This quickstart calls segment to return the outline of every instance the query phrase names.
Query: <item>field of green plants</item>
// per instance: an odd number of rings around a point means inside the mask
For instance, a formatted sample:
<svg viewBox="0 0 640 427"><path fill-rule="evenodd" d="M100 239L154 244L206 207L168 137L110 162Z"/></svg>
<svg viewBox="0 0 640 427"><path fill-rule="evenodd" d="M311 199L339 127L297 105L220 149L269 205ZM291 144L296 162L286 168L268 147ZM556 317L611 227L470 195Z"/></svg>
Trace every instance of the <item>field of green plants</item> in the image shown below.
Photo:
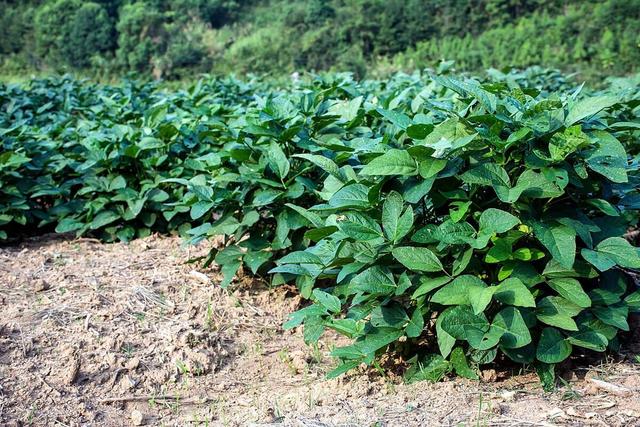
<svg viewBox="0 0 640 427"><path fill-rule="evenodd" d="M224 247L213 249L202 263L219 265L224 278L219 285L229 287L239 268L276 285L293 282L310 303L290 316L286 328L303 325L305 340L312 344L329 328L352 339L352 344L332 351L340 362L332 377L363 364L377 366L381 355L390 350L409 360L406 381L437 380L450 373L476 379L478 366L496 362L523 364L536 369L545 387L554 385L554 366L576 353L617 349L631 312L640 311L640 294L635 273L640 267L640 250L626 238L638 225L640 202L640 79L612 79L598 91L583 87L553 71L534 68L505 74L494 70L479 78L438 73L399 74L386 81L358 81L348 74L317 76L280 87L267 81L206 78L181 91L128 80L114 87L66 78L34 80L24 85L0 85L0 240L7 244L25 236L53 232L95 236L106 241L129 240L156 232L181 234L189 244L224 235Z"/></svg>

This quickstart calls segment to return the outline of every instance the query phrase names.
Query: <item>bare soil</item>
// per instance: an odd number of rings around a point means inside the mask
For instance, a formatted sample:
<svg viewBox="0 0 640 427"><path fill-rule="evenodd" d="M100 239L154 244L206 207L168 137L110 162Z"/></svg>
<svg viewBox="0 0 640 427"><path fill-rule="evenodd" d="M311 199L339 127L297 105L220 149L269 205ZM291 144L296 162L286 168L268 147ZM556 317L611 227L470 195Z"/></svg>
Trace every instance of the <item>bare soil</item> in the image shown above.
<svg viewBox="0 0 640 427"><path fill-rule="evenodd" d="M0 425L120 426L137 425L190 425L379 426L440 426L557 425L640 426L640 366L628 345L614 359L568 370L566 385L554 393L544 393L532 373L483 372L483 382L454 379L438 383L402 384L401 378L364 369L331 381L323 377L336 364L327 353L342 340L335 335L325 335L314 348L304 345L301 331L283 331L281 326L287 315L302 303L292 288L272 288L240 276L227 292L216 285L219 275L213 270L196 270L186 260L207 253L208 246L182 247L178 238L152 236L126 244L104 244L88 239L74 240L47 236L0 249Z"/></svg>

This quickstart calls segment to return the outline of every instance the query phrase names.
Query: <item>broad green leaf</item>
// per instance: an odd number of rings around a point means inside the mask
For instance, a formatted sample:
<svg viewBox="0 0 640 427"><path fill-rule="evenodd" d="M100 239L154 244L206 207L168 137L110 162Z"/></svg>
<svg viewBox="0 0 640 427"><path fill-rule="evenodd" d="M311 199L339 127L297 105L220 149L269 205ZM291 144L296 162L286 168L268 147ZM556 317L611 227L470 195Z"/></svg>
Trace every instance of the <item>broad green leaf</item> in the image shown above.
<svg viewBox="0 0 640 427"><path fill-rule="evenodd" d="M561 266L570 269L574 263L576 251L576 234L575 230L564 225L553 225L540 222L534 222L533 227L535 236L549 251L555 260L559 262Z"/></svg>
<svg viewBox="0 0 640 427"><path fill-rule="evenodd" d="M628 182L628 178L626 170L627 162L627 154L623 145L612 135L603 131L593 131L596 140L596 144L594 148L586 151L585 156L585 160L589 168L613 182L620 183L624 183Z"/></svg>
<svg viewBox="0 0 640 427"><path fill-rule="evenodd" d="M450 307L444 311L437 317L436 322L436 332L438 347L442 356L447 357L455 345L456 339L452 336L442 329L442 321L446 313L453 310L456 307Z"/></svg>
<svg viewBox="0 0 640 427"><path fill-rule="evenodd" d="M389 149L386 153L374 159L364 166L360 172L363 175L399 175L404 176L415 175L417 172L417 165L415 161L407 151L398 149Z"/></svg>
<svg viewBox="0 0 640 427"><path fill-rule="evenodd" d="M627 305L631 311L640 311L640 291L635 291L627 296L624 301Z"/></svg>
<svg viewBox="0 0 640 427"><path fill-rule="evenodd" d="M640 256L637 249L630 244L626 239L619 237L611 237L602 241L596 246L596 250L599 254L604 255L621 267L630 268L640 268Z"/></svg>
<svg viewBox="0 0 640 427"><path fill-rule="evenodd" d="M471 305L470 296L470 289L474 288L485 289L487 286L482 280L475 276L469 275L463 275L457 277L450 283L443 287L434 294L431 299L431 302L443 305Z"/></svg>
<svg viewBox="0 0 640 427"><path fill-rule="evenodd" d="M601 306L592 308L592 311L595 316L604 323L615 327L624 331L629 331L629 326L627 321L628 315L628 306L620 304L605 307Z"/></svg>
<svg viewBox="0 0 640 427"><path fill-rule="evenodd" d="M105 210L98 213L94 218L90 224L90 228L93 230L101 228L118 220L121 217L116 212L109 210Z"/></svg>
<svg viewBox="0 0 640 427"><path fill-rule="evenodd" d="M505 304L523 307L535 307L536 305L534 298L530 290L517 278L508 278L495 287L494 296L497 300Z"/></svg>
<svg viewBox="0 0 640 427"><path fill-rule="evenodd" d="M280 145L274 142L270 146L268 152L269 161L274 171L280 179L284 179L288 174L290 170L290 165L286 155L280 146Z"/></svg>
<svg viewBox="0 0 640 427"><path fill-rule="evenodd" d="M365 270L354 277L349 284L354 293L359 292L374 294L393 294L395 290L396 285L393 279L393 275L381 267L376 265Z"/></svg>
<svg viewBox="0 0 640 427"><path fill-rule="evenodd" d="M578 328L573 318L575 316L583 309L560 297L545 297L537 303L536 317L542 322L552 326L571 331L577 331Z"/></svg>
<svg viewBox="0 0 640 427"><path fill-rule="evenodd" d="M609 95L603 95L601 96L587 97L569 105L567 115L563 124L568 127L582 120L590 117L600 112L600 111L613 105L620 101L617 97Z"/></svg>
<svg viewBox="0 0 640 427"><path fill-rule="evenodd" d="M597 332L591 331L579 331L568 333L568 342L574 345L586 348L592 350L602 352L606 350L608 343L607 338L603 335Z"/></svg>
<svg viewBox="0 0 640 427"><path fill-rule="evenodd" d="M489 234L498 233L505 233L520 223L520 220L515 216L502 210L494 208L488 208L482 212L479 221L480 232L485 232Z"/></svg>
<svg viewBox="0 0 640 427"><path fill-rule="evenodd" d="M322 260L316 255L310 252L306 251L296 251L288 254L281 258L276 262L279 264L314 264L323 265Z"/></svg>
<svg viewBox="0 0 640 427"><path fill-rule="evenodd" d="M509 192L511 188L509 177L504 168L493 163L484 163L463 173L460 177L465 183L493 187L499 199L503 202L510 202Z"/></svg>
<svg viewBox="0 0 640 427"><path fill-rule="evenodd" d="M405 374L405 382L410 384L419 381L425 381L436 382L442 379L446 373L450 371L450 364L441 355L431 354L421 358L414 360L410 367Z"/></svg>
<svg viewBox="0 0 640 427"><path fill-rule="evenodd" d="M311 162L317 166L322 170L332 175L338 179L338 181L342 179L339 168L334 161L326 157L318 155L310 154L296 154L292 157L302 158L307 160Z"/></svg>
<svg viewBox="0 0 640 427"><path fill-rule="evenodd" d="M591 301L588 295L586 294L577 280L572 278L559 278L555 279L552 279L547 282L550 287L555 290L558 294L579 307L586 308L591 306Z"/></svg>
<svg viewBox="0 0 640 427"><path fill-rule="evenodd" d="M413 225L413 210L409 205L403 214L404 202L401 195L393 190L392 192L388 194L383 205L382 216L382 223L385 235L389 241L396 242L403 238L410 230Z"/></svg>
<svg viewBox="0 0 640 427"><path fill-rule="evenodd" d="M375 220L364 214L356 213L349 213L345 215L343 220L337 222L339 228L345 235L358 241L367 241L383 237L382 229Z"/></svg>
<svg viewBox="0 0 640 427"><path fill-rule="evenodd" d="M313 295L321 305L331 313L339 313L341 310L341 302L337 297L319 289L313 289Z"/></svg>
<svg viewBox="0 0 640 427"><path fill-rule="evenodd" d="M430 158L420 162L419 168L419 172L422 177L423 178L427 179L435 176L445 168L447 164L447 159L442 159Z"/></svg>
<svg viewBox="0 0 640 427"><path fill-rule="evenodd" d="M410 320L404 308L399 304L395 303L391 303L387 305L379 305L371 311L370 324L375 327L382 327L401 328L407 324Z"/></svg>
<svg viewBox="0 0 640 427"><path fill-rule="evenodd" d="M369 207L370 205L368 194L369 188L362 184L351 184L341 188L332 196L328 202L329 205L334 208L359 207Z"/></svg>
<svg viewBox="0 0 640 427"><path fill-rule="evenodd" d="M529 329L526 324L519 309L514 307L506 307L495 316L492 323L492 328L497 328L502 331L500 342L504 348L513 349L524 347L532 341Z"/></svg>
<svg viewBox="0 0 640 427"><path fill-rule="evenodd" d="M479 378L477 372L469 367L464 351L461 347L456 347L451 354L450 359L453 368L458 375L465 378L476 380Z"/></svg>
<svg viewBox="0 0 640 427"><path fill-rule="evenodd" d="M443 267L436 254L427 248L419 247L397 247L392 250L393 255L401 264L410 269L416 271L433 272L442 271Z"/></svg>
<svg viewBox="0 0 640 427"><path fill-rule="evenodd" d="M415 338L420 336L423 330L424 326L424 317L421 312L420 308L416 308L413 313L409 322L406 327L405 332L408 338Z"/></svg>
<svg viewBox="0 0 640 427"><path fill-rule="evenodd" d="M474 333L477 331L485 332L489 330L489 325L484 314L475 315L470 307L463 305L459 305L442 313L441 316L443 316L441 326L443 330L453 337L460 340L468 340L468 333Z"/></svg>
<svg viewBox="0 0 640 427"><path fill-rule="evenodd" d="M548 327L543 329L540 339L537 346L536 356L539 361L549 364L559 363L566 359L571 354L572 346L562 335L557 329Z"/></svg>
<svg viewBox="0 0 640 427"><path fill-rule="evenodd" d="M448 276L441 276L433 278L429 277L421 277L419 287L416 289L411 298L414 299L427 294L433 290L437 289L441 287L452 280L452 278Z"/></svg>

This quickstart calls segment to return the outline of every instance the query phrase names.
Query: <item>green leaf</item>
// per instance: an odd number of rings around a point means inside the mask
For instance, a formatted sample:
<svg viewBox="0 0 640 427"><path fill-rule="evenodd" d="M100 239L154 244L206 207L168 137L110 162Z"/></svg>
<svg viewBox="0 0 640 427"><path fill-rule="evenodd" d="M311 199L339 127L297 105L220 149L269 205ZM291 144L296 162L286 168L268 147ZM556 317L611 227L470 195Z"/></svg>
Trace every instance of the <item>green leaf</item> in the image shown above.
<svg viewBox="0 0 640 427"><path fill-rule="evenodd" d="M588 167L613 182L620 183L626 183L628 180L626 169L627 163L627 154L624 147L615 137L608 133L603 131L594 131L593 134L596 139L596 144L594 148L586 151L585 158Z"/></svg>
<svg viewBox="0 0 640 427"><path fill-rule="evenodd" d="M604 307L595 307L591 310L595 316L605 324L613 326L624 331L629 331L629 326L627 321L628 313L628 307L625 305L619 304L621 305L615 305Z"/></svg>
<svg viewBox="0 0 640 427"><path fill-rule="evenodd" d="M359 207L369 207L370 204L368 196L369 188L362 184L350 184L339 189L331 198L328 203L331 207L336 208Z"/></svg>
<svg viewBox="0 0 640 427"><path fill-rule="evenodd" d="M477 288L480 290L486 289L487 285L482 280L475 276L469 275L463 275L457 277L449 284L437 291L431 298L431 302L443 305L471 305L470 298L471 289Z"/></svg>
<svg viewBox="0 0 640 427"><path fill-rule="evenodd" d="M431 354L415 360L405 374L405 382L410 384L419 381L425 381L436 382L442 379L450 369L450 364L441 355Z"/></svg>
<svg viewBox="0 0 640 427"><path fill-rule="evenodd" d="M397 303L391 303L387 305L379 305L371 311L370 324L375 327L382 327L401 328L410 321L409 317L403 307Z"/></svg>
<svg viewBox="0 0 640 427"><path fill-rule="evenodd" d="M339 313L341 310L341 302L337 297L319 289L314 289L312 294L322 306L330 312L335 313Z"/></svg>
<svg viewBox="0 0 640 427"><path fill-rule="evenodd" d="M469 302L472 307L475 314L479 314L485 311L490 302L497 287L488 287L484 288L479 286L473 286L468 289Z"/></svg>
<svg viewBox="0 0 640 427"><path fill-rule="evenodd" d="M568 127L578 122L579 121L594 115L604 109L613 105L619 101L618 97L609 95L603 95L599 96L594 96L585 98L569 105L567 115L564 122L565 126Z"/></svg>
<svg viewBox="0 0 640 427"><path fill-rule="evenodd" d="M534 233L537 238L560 264L562 266L569 269L573 267L576 251L576 233L574 229L564 225L551 225L539 222L533 224Z"/></svg>
<svg viewBox="0 0 640 427"><path fill-rule="evenodd" d="M461 347L456 347L451 354L450 359L453 368L458 375L465 378L476 380L479 378L477 372L469 367L464 351Z"/></svg>
<svg viewBox="0 0 640 427"><path fill-rule="evenodd" d="M421 161L419 167L419 173L421 177L427 179L435 176L445 168L447 164L447 160L445 159L428 158L428 159Z"/></svg>
<svg viewBox="0 0 640 427"><path fill-rule="evenodd" d="M489 324L483 314L478 315L473 313L472 308L464 305L458 305L449 310L445 311L440 315L443 317L441 326L443 330L453 337L460 340L468 340L468 334L477 331L487 332L489 328Z"/></svg>
<svg viewBox="0 0 640 427"><path fill-rule="evenodd" d="M356 342L355 346L364 354L372 353L380 349L397 340L403 334L401 330L390 328L375 328L366 335L363 339Z"/></svg>
<svg viewBox="0 0 640 427"><path fill-rule="evenodd" d="M442 324L443 316L448 312L454 309L456 307L450 307L444 311L437 317L436 322L436 331L438 347L443 357L447 357L450 353L456 342L455 338L442 329Z"/></svg>
<svg viewBox="0 0 640 427"><path fill-rule="evenodd" d="M506 307L495 316L492 323L492 328L498 328L502 333L500 341L503 348L514 349L524 347L532 341L529 330L519 309L512 307Z"/></svg>
<svg viewBox="0 0 640 427"><path fill-rule="evenodd" d="M326 379L332 379L336 378L345 373L359 366L363 362L359 361L348 361L339 364L335 369L326 374Z"/></svg>
<svg viewBox="0 0 640 427"><path fill-rule="evenodd" d="M424 317L421 312L420 308L416 308L413 313L409 322L406 327L405 332L408 338L415 338L420 336L424 327Z"/></svg>
<svg viewBox="0 0 640 427"><path fill-rule="evenodd" d="M361 175L399 175L404 176L415 175L417 172L417 166L415 161L406 150L394 149L389 149L386 153L374 159L364 166L360 172Z"/></svg>
<svg viewBox="0 0 640 427"><path fill-rule="evenodd" d="M322 260L316 255L310 252L306 251L296 251L288 254L278 260L276 264L314 264L323 265Z"/></svg>
<svg viewBox="0 0 640 427"><path fill-rule="evenodd" d="M357 275L350 281L349 286L352 289L353 293L360 292L364 292L372 294L393 294L395 290L396 286L391 273L379 266L375 265L365 270Z"/></svg>
<svg viewBox="0 0 640 427"><path fill-rule="evenodd" d="M452 280L452 278L448 276L442 276L433 278L429 277L421 277L420 281L420 285L414 292L411 298L415 299L421 296L425 295L433 290L441 287Z"/></svg>
<svg viewBox="0 0 640 427"><path fill-rule="evenodd" d="M576 316L582 309L579 307L560 297L546 297L538 302L536 314L538 320L551 326L555 326L559 328L571 331L577 331L578 327L572 317Z"/></svg>
<svg viewBox="0 0 640 427"><path fill-rule="evenodd" d="M90 228L93 230L101 228L116 221L120 219L120 215L113 211L109 210L105 210L98 213L94 218L90 224Z"/></svg>
<svg viewBox="0 0 640 427"><path fill-rule="evenodd" d="M620 215L619 211L610 203L608 201L601 199L590 199L586 201L589 205L593 206L599 210L606 215L616 217Z"/></svg>
<svg viewBox="0 0 640 427"><path fill-rule="evenodd" d="M273 142L270 146L267 152L270 164L275 173L277 174L280 179L284 179L288 174L290 170L290 165L285 153L283 151L279 144Z"/></svg>
<svg viewBox="0 0 640 427"><path fill-rule="evenodd" d="M409 205L403 214L402 210L405 204L400 193L393 191L388 194L383 206L382 215L382 223L386 238L394 243L400 240L409 233L410 230L413 225L413 210Z"/></svg>
<svg viewBox="0 0 640 427"><path fill-rule="evenodd" d="M581 253L585 259L602 271L606 270L612 267L612 262L622 267L629 268L640 268L640 256L637 249L630 244L626 239L619 237L610 237L600 242L595 249L598 254L593 254L593 251L585 250Z"/></svg>
<svg viewBox="0 0 640 427"><path fill-rule="evenodd" d="M485 232L489 234L497 233L505 233L520 223L520 220L515 216L502 210L494 208L488 208L482 212L479 221L480 232Z"/></svg>
<svg viewBox="0 0 640 427"><path fill-rule="evenodd" d="M580 331L576 332L570 332L568 338L568 342L574 345L586 348L595 351L602 352L606 350L608 343L607 338L603 335L597 332L591 331Z"/></svg>
<svg viewBox="0 0 640 427"><path fill-rule="evenodd" d="M415 271L434 272L443 270L443 266L437 256L429 249L421 247L397 247L392 250L393 255L401 264L410 269Z"/></svg>
<svg viewBox="0 0 640 427"><path fill-rule="evenodd" d="M509 193L511 186L509 176L504 168L493 163L484 163L463 173L460 177L465 183L493 187L499 199L504 202L510 202Z"/></svg>
<svg viewBox="0 0 640 427"><path fill-rule="evenodd" d="M340 229L345 235L358 241L367 241L379 238L383 236L382 230L379 224L373 219L366 215L358 213L349 213L344 216L344 219L338 222L337 223Z"/></svg>
<svg viewBox="0 0 640 427"><path fill-rule="evenodd" d="M516 278L508 278L495 287L494 296L497 300L505 304L523 307L534 307L536 306L534 298L530 290L522 282L522 281Z"/></svg>
<svg viewBox="0 0 640 427"><path fill-rule="evenodd" d="M640 291L635 291L627 296L624 301L627 305L631 311L640 311Z"/></svg>
<svg viewBox="0 0 640 427"><path fill-rule="evenodd" d="M550 287L555 290L558 294L579 307L586 308L591 306L591 301L588 295L585 293L580 284L576 279L568 278L558 278L556 279L552 279L547 282Z"/></svg>
<svg viewBox="0 0 640 427"><path fill-rule="evenodd" d="M375 109L385 118L396 126L403 130L407 129L412 123L412 121L409 117L404 114L400 112L385 109L380 107Z"/></svg>
<svg viewBox="0 0 640 427"><path fill-rule="evenodd" d="M322 170L337 178L338 180L342 180L339 168L334 161L326 157L318 155L310 154L296 154L292 157L302 158L311 162L317 166Z"/></svg>
<svg viewBox="0 0 640 427"><path fill-rule="evenodd" d="M562 335L557 329L548 327L543 329L540 339L537 346L536 355L537 359L543 363L552 364L559 363L566 359L571 354L572 346Z"/></svg>

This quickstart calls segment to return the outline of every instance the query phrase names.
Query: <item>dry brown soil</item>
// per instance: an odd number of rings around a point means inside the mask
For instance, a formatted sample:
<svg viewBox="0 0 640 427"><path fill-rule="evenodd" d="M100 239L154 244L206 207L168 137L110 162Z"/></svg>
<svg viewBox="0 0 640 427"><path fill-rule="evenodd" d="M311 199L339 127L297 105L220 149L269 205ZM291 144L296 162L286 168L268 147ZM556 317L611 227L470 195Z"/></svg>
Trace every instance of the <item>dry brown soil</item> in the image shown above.
<svg viewBox="0 0 640 427"><path fill-rule="evenodd" d="M628 349L610 361L574 368L565 386L551 394L542 392L533 373L507 376L486 370L483 381L450 380L435 384L423 383L405 385L398 379L365 369L329 382L323 376L336 363L327 354L340 340L335 336L325 336L314 349L303 344L301 331L282 331L282 321L302 303L290 288L270 288L240 277L228 292L215 285L220 276L213 270L198 270L184 261L207 252L208 246L182 247L178 238L154 236L127 244L102 244L89 239L72 240L49 235L0 249L0 425L118 426L125 425L217 425L352 426L428 426L559 425L640 426L640 367ZM593 378L607 383L594 385Z"/></svg>

